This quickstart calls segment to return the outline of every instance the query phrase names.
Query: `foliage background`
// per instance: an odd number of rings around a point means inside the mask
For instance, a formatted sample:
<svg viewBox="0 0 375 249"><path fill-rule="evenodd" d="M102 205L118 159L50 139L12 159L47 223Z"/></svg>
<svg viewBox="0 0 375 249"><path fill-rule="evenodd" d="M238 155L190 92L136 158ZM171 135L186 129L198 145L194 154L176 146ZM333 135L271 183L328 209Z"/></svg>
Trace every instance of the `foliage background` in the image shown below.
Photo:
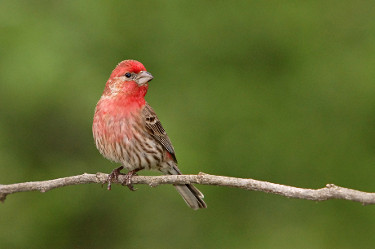
<svg viewBox="0 0 375 249"><path fill-rule="evenodd" d="M93 111L111 71L120 60L131 58L141 61L154 76L147 99L157 112L174 144L181 169L185 174L202 172L214 174L250 178L309 188L319 188L330 183L366 191L375 191L375 88L374 83L375 69L375 5L370 1L214 1L37 1L1 0L0 17L0 184L56 178L90 172L109 172L117 166L101 157L94 145L91 132ZM343 201L315 202L289 199L268 194L218 187L200 186L209 208L196 212L189 210L171 186L163 186L153 189L143 185L134 193L116 185L110 193L96 184L63 188L46 193L23 193L10 196L0 207L0 248L374 248L375 207Z"/></svg>

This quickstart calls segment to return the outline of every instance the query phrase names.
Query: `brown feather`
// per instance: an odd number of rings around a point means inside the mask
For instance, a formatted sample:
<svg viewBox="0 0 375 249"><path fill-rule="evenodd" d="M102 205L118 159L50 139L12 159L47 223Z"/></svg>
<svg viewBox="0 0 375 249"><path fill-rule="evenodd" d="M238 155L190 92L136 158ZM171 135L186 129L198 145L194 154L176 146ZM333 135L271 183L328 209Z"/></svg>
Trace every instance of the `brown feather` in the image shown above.
<svg viewBox="0 0 375 249"><path fill-rule="evenodd" d="M177 161L174 150L173 146L169 138L160 121L151 106L146 102L146 104L143 110L143 114L145 117L145 122L148 133L166 149L170 154L175 162L177 163Z"/></svg>

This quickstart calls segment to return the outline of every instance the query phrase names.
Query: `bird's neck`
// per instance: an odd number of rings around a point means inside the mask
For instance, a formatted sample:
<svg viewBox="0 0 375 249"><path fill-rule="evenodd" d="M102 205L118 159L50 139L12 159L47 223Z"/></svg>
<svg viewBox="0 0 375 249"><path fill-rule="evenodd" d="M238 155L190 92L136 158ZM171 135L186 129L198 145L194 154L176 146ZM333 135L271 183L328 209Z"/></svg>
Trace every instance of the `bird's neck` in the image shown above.
<svg viewBox="0 0 375 249"><path fill-rule="evenodd" d="M135 111L143 108L146 102L144 98L147 92L148 88L148 83L142 86L138 86L135 82L131 81L125 84L120 81L113 81L110 79L107 83L102 96L101 100L98 102L105 107L105 109L109 108L113 108L116 112L124 112Z"/></svg>
<svg viewBox="0 0 375 249"><path fill-rule="evenodd" d="M119 107L125 108L126 110L130 111L142 109L145 106L146 102L144 98L145 94L134 94L128 95L130 94L118 94L113 100L113 104Z"/></svg>
<svg viewBox="0 0 375 249"><path fill-rule="evenodd" d="M147 89L143 92L144 91L135 92L132 94L120 92L114 95L103 95L99 102L97 106L97 111L113 115L126 115L138 112L143 109L146 103L144 97L146 93Z"/></svg>

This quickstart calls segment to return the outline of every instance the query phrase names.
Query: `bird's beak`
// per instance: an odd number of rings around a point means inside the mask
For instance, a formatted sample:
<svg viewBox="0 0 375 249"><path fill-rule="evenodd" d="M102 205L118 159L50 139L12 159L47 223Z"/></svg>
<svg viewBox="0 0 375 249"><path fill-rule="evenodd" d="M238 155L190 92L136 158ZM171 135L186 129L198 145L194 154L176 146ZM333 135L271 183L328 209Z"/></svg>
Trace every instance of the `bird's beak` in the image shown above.
<svg viewBox="0 0 375 249"><path fill-rule="evenodd" d="M139 72L135 79L138 85L140 85L140 86L145 84L152 80L153 78L152 74L146 71L142 71L140 72Z"/></svg>

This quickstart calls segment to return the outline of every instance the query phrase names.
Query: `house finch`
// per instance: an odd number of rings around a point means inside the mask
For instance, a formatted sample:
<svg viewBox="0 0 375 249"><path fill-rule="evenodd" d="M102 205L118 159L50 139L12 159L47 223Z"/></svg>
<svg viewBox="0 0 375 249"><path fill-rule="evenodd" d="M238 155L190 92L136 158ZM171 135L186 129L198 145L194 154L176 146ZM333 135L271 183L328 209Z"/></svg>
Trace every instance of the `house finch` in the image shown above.
<svg viewBox="0 0 375 249"><path fill-rule="evenodd" d="M123 164L120 168L114 170L109 177L109 190L111 181L120 174L120 170L124 167L129 171L127 184L132 188L130 179L136 172L143 169L160 171L164 174L175 175L180 175L181 173L177 166L177 162L173 146L154 111L144 98L148 89L148 82L152 80L153 76L146 70L142 63L134 60L126 60L119 63L110 76L107 82L103 93L96 107L93 123L93 134L97 148L103 156L112 161ZM204 196L200 191L190 184L173 185L192 209L206 208L206 204L202 199Z"/></svg>

